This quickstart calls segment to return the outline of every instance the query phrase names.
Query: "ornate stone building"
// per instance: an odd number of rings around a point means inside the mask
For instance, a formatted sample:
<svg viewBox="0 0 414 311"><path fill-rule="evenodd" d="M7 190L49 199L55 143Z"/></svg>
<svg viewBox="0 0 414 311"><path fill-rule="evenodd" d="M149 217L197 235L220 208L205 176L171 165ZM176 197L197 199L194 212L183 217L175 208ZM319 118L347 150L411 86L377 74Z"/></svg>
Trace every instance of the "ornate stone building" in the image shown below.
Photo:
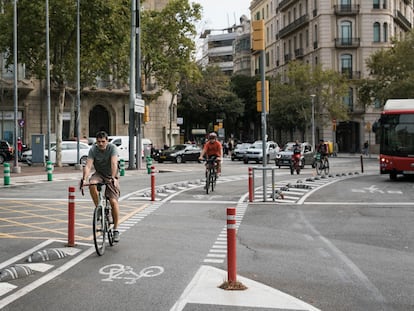
<svg viewBox="0 0 414 311"><path fill-rule="evenodd" d="M266 59L265 63L266 75L272 76L279 72L282 76L290 60L299 60L312 65L321 64L324 69L332 69L347 76L351 85L348 95L344 100L348 107L351 119L347 121L336 120L336 131L333 131L333 124L317 124L316 133L317 139L322 138L332 141L338 141L340 151L351 152L357 152L365 141L369 140L371 145L375 148L375 138L371 130L371 126L378 117L382 106L374 101L369 107L365 107L358 102L356 80L369 77L365 60L374 52L380 49L392 47L391 38L402 39L405 33L413 29L413 2L409 0L253 0L250 7L252 20L265 19ZM257 58L252 58L252 75L258 67L258 62ZM306 134L310 140L311 132ZM283 141L287 138L277 138Z"/></svg>
<svg viewBox="0 0 414 311"><path fill-rule="evenodd" d="M128 135L129 119L129 88L117 88L105 81L98 80L94 88L86 88L81 91L80 128L80 137L93 137L98 130L104 129L111 135ZM30 144L32 134L47 134L48 114L46 85L44 81L39 81L26 76L23 66L19 66L18 89L18 136L22 137L24 143ZM165 144L169 144L170 127L172 131L172 144L179 142L179 128L176 121L176 101L170 110L171 94L165 92L157 100L146 104L150 105L150 121L144 124L142 128L143 137L151 139L155 147L161 147ZM14 68L6 68L4 61L0 56L0 139L5 139L14 144L14 121L13 72ZM66 93L65 106L63 117L63 139L73 139L75 134L75 120L77 115L76 106L76 89L68 89ZM55 137L57 114L58 92L52 86L51 93L51 118L50 122L51 132L51 141ZM144 4L144 9L158 10L164 7L168 0L147 0ZM145 92L154 92L157 84L152 84Z"/></svg>

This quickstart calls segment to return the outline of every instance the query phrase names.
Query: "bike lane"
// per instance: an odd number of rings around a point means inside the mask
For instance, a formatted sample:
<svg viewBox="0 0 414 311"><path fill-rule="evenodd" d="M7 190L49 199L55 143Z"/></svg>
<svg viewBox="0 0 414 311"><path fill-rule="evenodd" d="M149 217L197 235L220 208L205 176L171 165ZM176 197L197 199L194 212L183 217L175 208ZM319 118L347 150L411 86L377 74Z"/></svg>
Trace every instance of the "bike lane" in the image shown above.
<svg viewBox="0 0 414 311"><path fill-rule="evenodd" d="M92 252L82 262L59 276L9 305L10 309L18 308L31 304L33 310L57 309L68 310L75 309L94 310L98 308L109 309L120 308L124 310L203 310L210 295L218 296L217 288L225 279L223 272L210 269L205 263L206 254L225 225L225 209L231 202L226 202L206 204L206 202L173 202L156 202L152 204L141 213L140 218L131 219L131 227L121 235L121 242L114 247L108 248L104 256L98 257L90 247L86 252ZM214 310L223 304L237 304L233 292L232 297L222 300L213 297L208 310ZM192 190L201 196L204 192L201 186ZM199 293L207 294L206 298L197 299ZM244 295L240 293L241 297L250 297L251 290ZM251 289L257 285L250 283ZM247 310L255 310L250 305ZM295 310L306 310L300 307ZM269 291L273 297L275 292ZM229 298L231 302L225 302Z"/></svg>

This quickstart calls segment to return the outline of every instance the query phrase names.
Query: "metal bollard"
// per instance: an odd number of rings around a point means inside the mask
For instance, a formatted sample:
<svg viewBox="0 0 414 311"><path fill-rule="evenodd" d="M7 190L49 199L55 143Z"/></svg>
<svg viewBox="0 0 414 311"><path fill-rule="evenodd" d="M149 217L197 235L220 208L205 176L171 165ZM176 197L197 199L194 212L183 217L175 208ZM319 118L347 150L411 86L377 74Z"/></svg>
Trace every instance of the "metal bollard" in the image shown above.
<svg viewBox="0 0 414 311"><path fill-rule="evenodd" d="M71 186L70 186L68 190L69 194L68 195L68 241L67 246L71 247L75 246L75 187Z"/></svg>
<svg viewBox="0 0 414 311"><path fill-rule="evenodd" d="M153 159L149 156L146 157L147 169L147 173L150 174L151 172L152 162L153 164L152 160Z"/></svg>
<svg viewBox="0 0 414 311"><path fill-rule="evenodd" d="M236 207L228 207L227 210L227 249L228 255L227 253L228 265L228 282L231 283L236 282L237 274L236 261L237 263L236 256Z"/></svg>
<svg viewBox="0 0 414 311"><path fill-rule="evenodd" d="M125 176L125 161L124 159L120 159L120 176Z"/></svg>
<svg viewBox="0 0 414 311"><path fill-rule="evenodd" d="M155 201L155 167L153 166L150 167L151 173L151 201Z"/></svg>
<svg viewBox="0 0 414 311"><path fill-rule="evenodd" d="M248 184L249 198L249 202L253 202L254 197L253 180L253 169L254 168L250 167L248 169Z"/></svg>
<svg viewBox="0 0 414 311"><path fill-rule="evenodd" d="M10 164L8 163L4 163L4 185L10 185Z"/></svg>
<svg viewBox="0 0 414 311"><path fill-rule="evenodd" d="M53 177L52 173L53 171L53 166L51 161L47 161L47 181L52 181Z"/></svg>

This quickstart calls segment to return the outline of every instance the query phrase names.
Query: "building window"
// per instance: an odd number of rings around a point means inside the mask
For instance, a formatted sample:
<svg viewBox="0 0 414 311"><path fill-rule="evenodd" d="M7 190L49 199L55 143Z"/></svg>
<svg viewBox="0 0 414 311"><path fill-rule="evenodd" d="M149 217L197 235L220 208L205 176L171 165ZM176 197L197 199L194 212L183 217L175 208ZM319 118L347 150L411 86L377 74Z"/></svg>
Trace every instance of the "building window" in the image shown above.
<svg viewBox="0 0 414 311"><path fill-rule="evenodd" d="M388 25L389 24L385 23L383 25L383 36L384 42L388 42Z"/></svg>
<svg viewBox="0 0 414 311"><path fill-rule="evenodd" d="M341 23L341 43L344 45L351 45L352 43L352 23L348 21L345 21Z"/></svg>
<svg viewBox="0 0 414 311"><path fill-rule="evenodd" d="M349 111L353 111L353 90L354 89L350 88L349 89L348 95L347 95L343 98L344 102L344 105L347 106Z"/></svg>
<svg viewBox="0 0 414 311"><path fill-rule="evenodd" d="M379 9L380 7L380 0L373 0L373 8L375 9Z"/></svg>
<svg viewBox="0 0 414 311"><path fill-rule="evenodd" d="M352 78L352 55L350 54L343 54L341 57L341 73L345 75L349 78Z"/></svg>
<svg viewBox="0 0 414 311"><path fill-rule="evenodd" d="M341 0L340 4L341 8L341 9L345 10L346 9L350 9L351 7L351 0Z"/></svg>
<svg viewBox="0 0 414 311"><path fill-rule="evenodd" d="M380 42L380 24L377 22L375 22L373 26L373 41L376 42Z"/></svg>

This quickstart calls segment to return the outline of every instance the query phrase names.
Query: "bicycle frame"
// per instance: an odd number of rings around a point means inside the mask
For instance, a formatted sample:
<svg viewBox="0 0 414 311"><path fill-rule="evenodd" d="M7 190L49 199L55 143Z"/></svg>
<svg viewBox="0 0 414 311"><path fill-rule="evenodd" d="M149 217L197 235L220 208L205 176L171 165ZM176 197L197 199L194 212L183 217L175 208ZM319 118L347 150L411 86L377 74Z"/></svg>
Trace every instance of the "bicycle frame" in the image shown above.
<svg viewBox="0 0 414 311"><path fill-rule="evenodd" d="M206 184L205 188L206 190L206 194L210 193L209 192L210 187L211 187L211 191L214 191L215 186L217 177L217 167L216 158L214 157L205 161L207 162L206 166Z"/></svg>
<svg viewBox="0 0 414 311"><path fill-rule="evenodd" d="M100 256L104 255L106 243L106 236L108 239L109 245L112 246L114 242L113 226L110 222L109 218L111 211L111 206L109 202L104 193L103 186L107 185L104 183L99 183L95 184L85 184L82 186L96 186L98 193L98 205L95 207L93 215L93 236L96 253Z"/></svg>

